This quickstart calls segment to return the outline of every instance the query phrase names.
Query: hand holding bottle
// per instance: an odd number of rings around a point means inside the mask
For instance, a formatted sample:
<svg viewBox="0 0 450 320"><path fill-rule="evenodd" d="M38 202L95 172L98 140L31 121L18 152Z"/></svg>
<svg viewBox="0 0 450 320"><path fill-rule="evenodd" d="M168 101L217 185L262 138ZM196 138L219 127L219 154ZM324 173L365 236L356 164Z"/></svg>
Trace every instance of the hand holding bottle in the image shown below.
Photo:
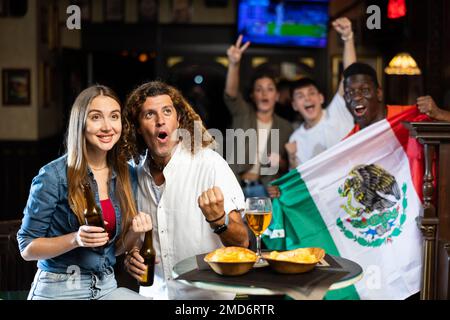
<svg viewBox="0 0 450 320"><path fill-rule="evenodd" d="M139 248L135 247L127 254L127 256L124 261L126 269L131 276L140 282L142 281L142 277L147 273L148 269L147 270L147 265L145 264L145 260L139 252L143 250L139 250ZM153 263L157 264L160 262L158 258L155 257L155 262Z"/></svg>
<svg viewBox="0 0 450 320"><path fill-rule="evenodd" d="M109 237L107 232L103 228L99 227L83 225L79 229L76 233L76 241L77 247L89 247L93 248L96 247L100 247L104 245L109 241Z"/></svg>
<svg viewBox="0 0 450 320"><path fill-rule="evenodd" d="M145 273L147 268L145 266L143 257L139 254L139 250L138 248L134 248L128 253L124 263L127 270L132 277L139 281L140 281L142 277Z"/></svg>

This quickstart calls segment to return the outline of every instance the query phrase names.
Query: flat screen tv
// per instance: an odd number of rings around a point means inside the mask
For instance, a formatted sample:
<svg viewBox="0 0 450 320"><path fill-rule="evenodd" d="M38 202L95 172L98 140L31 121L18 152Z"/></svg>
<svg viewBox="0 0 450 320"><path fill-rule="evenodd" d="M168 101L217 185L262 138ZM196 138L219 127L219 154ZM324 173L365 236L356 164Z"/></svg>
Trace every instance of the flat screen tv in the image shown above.
<svg viewBox="0 0 450 320"><path fill-rule="evenodd" d="M239 0L237 11L237 33L244 35L244 41L250 41L254 44L273 46L304 47L309 47L322 48L327 46L327 39L329 16L328 12L329 0L305 0L301 1L297 0Z"/></svg>

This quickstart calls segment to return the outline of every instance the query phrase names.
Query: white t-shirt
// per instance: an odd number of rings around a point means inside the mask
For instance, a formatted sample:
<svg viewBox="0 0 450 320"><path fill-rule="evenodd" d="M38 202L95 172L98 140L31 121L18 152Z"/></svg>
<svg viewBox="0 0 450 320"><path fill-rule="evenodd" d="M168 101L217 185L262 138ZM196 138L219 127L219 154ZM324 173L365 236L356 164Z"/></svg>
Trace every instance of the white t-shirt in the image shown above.
<svg viewBox="0 0 450 320"><path fill-rule="evenodd" d="M219 187L224 195L224 207L227 214L234 210L240 211L244 209L245 205L244 195L232 171L224 159L217 153L210 149L203 149L193 155L180 144L176 149L171 159L163 171L165 183L159 203L157 204L154 189L151 185L152 178L148 165L148 158L138 168L138 193L137 198L139 210L150 214L153 222L153 240L157 256L161 262L155 266L155 273L154 284L149 287L140 287L140 294L158 299L234 299L234 294L214 292L200 289L185 285L173 279L172 270L175 264L186 258L209 252L223 246L219 237L213 231L205 219L198 205L198 198L201 193L214 186Z"/></svg>
<svg viewBox="0 0 450 320"><path fill-rule="evenodd" d="M323 114L321 119L313 128L306 129L303 123L290 137L289 142L296 142L297 146L297 159L299 163L303 163L314 157L329 148L341 141L352 129L354 125L353 117L346 107L345 102L342 96L337 93L327 108L323 110Z"/></svg>

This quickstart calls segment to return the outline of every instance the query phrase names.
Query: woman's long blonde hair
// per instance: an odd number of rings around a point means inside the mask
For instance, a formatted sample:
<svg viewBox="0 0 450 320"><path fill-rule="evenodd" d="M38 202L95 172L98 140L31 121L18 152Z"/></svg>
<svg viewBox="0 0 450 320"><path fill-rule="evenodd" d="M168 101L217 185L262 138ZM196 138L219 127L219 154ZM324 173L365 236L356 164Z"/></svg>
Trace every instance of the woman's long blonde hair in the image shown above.
<svg viewBox="0 0 450 320"><path fill-rule="evenodd" d="M72 210L77 217L80 225L85 225L84 214L84 210L86 203L82 188L82 184L87 183L88 165L87 163L85 130L88 111L89 106L95 98L102 95L112 98L120 105L120 101L115 92L106 86L98 85L94 85L82 91L76 99L72 107L67 132L66 143L67 159L68 167L67 171L68 187L68 198L69 204ZM122 134L119 140L107 154L107 162L110 169L114 169L117 175L116 194L120 205L122 217L122 225L120 239L123 245L123 240L131 224L132 219L137 213L136 205L134 200L127 161L126 149L127 142L123 139L128 135L122 129ZM122 128L128 128L124 123L127 119L122 116Z"/></svg>

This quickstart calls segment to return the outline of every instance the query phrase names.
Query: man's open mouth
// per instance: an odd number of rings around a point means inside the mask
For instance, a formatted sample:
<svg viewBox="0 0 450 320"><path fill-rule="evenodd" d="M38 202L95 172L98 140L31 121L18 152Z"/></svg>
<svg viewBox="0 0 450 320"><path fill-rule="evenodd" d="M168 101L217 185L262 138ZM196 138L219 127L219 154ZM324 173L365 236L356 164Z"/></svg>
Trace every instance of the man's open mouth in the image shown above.
<svg viewBox="0 0 450 320"><path fill-rule="evenodd" d="M158 141L163 142L163 143L167 142L167 141L169 137L168 133L164 131L163 131L159 132L159 133L157 137Z"/></svg>
<svg viewBox="0 0 450 320"><path fill-rule="evenodd" d="M354 109L355 114L359 117L363 116L367 110L367 107L362 105L357 105Z"/></svg>

